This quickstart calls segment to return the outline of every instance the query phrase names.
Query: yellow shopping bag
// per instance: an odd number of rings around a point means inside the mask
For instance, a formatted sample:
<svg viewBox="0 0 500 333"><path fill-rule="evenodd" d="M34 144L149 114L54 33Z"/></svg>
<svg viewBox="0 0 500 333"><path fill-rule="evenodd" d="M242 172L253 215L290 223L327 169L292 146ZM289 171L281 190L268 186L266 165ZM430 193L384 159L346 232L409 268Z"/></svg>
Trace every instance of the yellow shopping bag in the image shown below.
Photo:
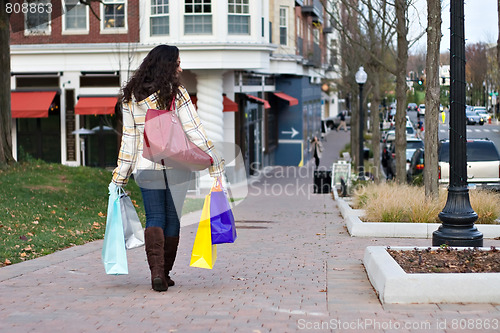
<svg viewBox="0 0 500 333"><path fill-rule="evenodd" d="M217 257L216 246L212 244L211 236L210 217L210 193L205 199L201 217L194 243L191 258L190 266L202 268L212 269Z"/></svg>

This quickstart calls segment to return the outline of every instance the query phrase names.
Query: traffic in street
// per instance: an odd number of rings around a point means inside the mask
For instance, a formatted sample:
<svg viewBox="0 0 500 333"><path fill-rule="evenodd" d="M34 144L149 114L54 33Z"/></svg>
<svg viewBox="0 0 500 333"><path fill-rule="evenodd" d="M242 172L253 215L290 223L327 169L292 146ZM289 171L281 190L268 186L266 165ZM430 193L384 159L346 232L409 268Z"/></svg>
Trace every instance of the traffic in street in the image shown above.
<svg viewBox="0 0 500 333"><path fill-rule="evenodd" d="M487 113L484 108L468 106L466 114L467 119L466 126L467 146L468 182L470 187L480 186L496 190L500 189L500 177L499 173L500 157L498 150L500 146L500 125L492 113ZM407 142L406 153L406 179L409 184L423 184L423 172L425 165L425 149L424 145L425 135L425 116L419 107L412 108L408 107L406 129ZM450 115L448 109L439 113L438 118L439 182L444 185L449 184L449 151ZM381 166L387 180L393 180L396 174L395 150L395 134L393 129L390 129L383 134L383 141L381 145ZM420 130L421 126L424 130Z"/></svg>

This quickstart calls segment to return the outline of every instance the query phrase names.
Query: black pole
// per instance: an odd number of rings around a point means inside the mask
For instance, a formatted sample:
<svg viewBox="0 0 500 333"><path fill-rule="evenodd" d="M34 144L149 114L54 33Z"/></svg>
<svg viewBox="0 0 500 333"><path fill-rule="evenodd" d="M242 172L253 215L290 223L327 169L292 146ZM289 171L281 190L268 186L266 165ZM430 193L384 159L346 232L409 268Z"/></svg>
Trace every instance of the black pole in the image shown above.
<svg viewBox="0 0 500 333"><path fill-rule="evenodd" d="M364 123L363 100L363 84L359 84L359 161L358 165L359 177L364 180L364 134L363 136L364 128Z"/></svg>
<svg viewBox="0 0 500 333"><path fill-rule="evenodd" d="M446 205L438 216L442 223L438 230L433 233L432 246L439 246L445 244L452 246L467 247L483 247L483 236L474 225L478 217L470 205L469 194L467 183L466 128L466 119L465 115L466 101L465 50L464 17L464 0L451 0L450 6L451 20L450 70L451 74L450 91L450 128L449 132L450 144L450 181Z"/></svg>

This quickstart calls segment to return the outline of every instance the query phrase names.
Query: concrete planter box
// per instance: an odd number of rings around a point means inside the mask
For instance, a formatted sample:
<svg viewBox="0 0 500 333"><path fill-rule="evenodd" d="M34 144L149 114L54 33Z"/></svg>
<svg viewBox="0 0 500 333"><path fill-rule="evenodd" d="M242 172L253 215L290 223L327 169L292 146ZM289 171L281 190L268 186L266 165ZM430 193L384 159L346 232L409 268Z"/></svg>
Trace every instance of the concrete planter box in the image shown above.
<svg viewBox="0 0 500 333"><path fill-rule="evenodd" d="M378 222L364 222L358 217L363 215L363 210L358 210L352 209L348 202L342 198L338 197L336 191L333 191L338 207L346 223L347 228L351 236L362 237L378 237L401 238L424 238L431 239L434 231L438 229L441 224L437 223L430 223ZM488 239L492 239L500 237L500 225L475 224L476 228L483 233L483 238Z"/></svg>
<svg viewBox="0 0 500 333"><path fill-rule="evenodd" d="M380 300L383 304L396 303L402 304L417 303L500 303L500 273L419 273L407 274L392 257L387 251L385 247L371 246L366 248L363 260L369 279L377 293ZM414 250L414 247L391 247L392 250ZM486 252L490 248L482 248ZM422 251L428 247L421 247Z"/></svg>

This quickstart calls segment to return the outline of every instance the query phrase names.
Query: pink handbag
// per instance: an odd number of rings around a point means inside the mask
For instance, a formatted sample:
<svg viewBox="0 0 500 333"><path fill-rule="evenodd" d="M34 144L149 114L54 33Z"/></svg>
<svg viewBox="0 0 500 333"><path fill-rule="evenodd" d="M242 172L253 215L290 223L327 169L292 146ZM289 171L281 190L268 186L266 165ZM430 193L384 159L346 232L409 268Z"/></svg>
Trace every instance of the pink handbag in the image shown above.
<svg viewBox="0 0 500 333"><path fill-rule="evenodd" d="M169 110L148 109L145 120L144 134L143 157L153 162L176 168L187 169L194 171L206 169L214 163L212 157L190 141L186 135L178 118L175 111L175 104L173 100Z"/></svg>

